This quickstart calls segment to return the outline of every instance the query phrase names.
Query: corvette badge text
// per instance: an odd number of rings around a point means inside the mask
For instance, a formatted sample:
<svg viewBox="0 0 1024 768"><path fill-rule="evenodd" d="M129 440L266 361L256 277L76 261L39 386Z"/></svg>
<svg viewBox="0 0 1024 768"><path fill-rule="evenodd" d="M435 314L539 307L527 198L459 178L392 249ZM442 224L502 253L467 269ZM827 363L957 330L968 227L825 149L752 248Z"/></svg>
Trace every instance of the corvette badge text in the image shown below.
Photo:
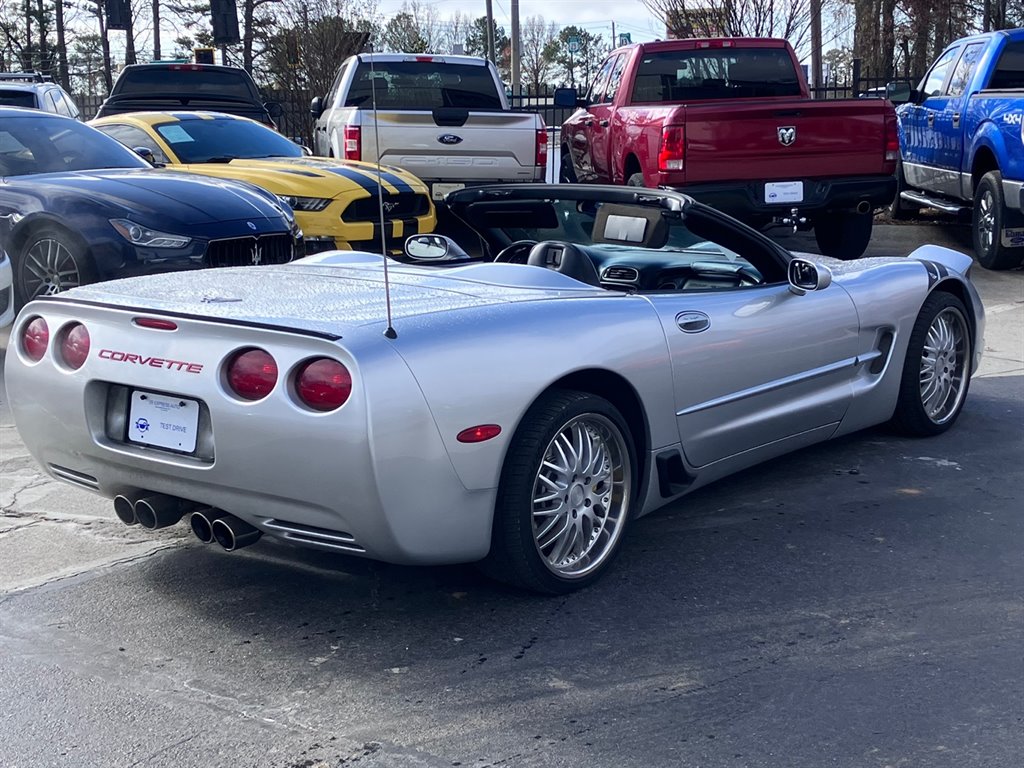
<svg viewBox="0 0 1024 768"><path fill-rule="evenodd" d="M173 360L150 356L146 357L133 353L129 353L107 349L102 349L99 353L99 358L119 362L183 371L190 373L199 374L203 368L202 364Z"/></svg>

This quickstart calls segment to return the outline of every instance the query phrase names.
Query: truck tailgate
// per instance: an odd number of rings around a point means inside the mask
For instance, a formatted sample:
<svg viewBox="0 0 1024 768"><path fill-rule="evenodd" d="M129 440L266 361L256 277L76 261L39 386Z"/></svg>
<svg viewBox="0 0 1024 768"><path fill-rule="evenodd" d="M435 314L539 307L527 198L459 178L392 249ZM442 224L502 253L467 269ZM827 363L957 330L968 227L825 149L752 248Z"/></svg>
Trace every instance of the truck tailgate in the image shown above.
<svg viewBox="0 0 1024 768"><path fill-rule="evenodd" d="M751 179L778 180L891 173L884 163L886 102L879 99L851 99L831 101L804 101L789 106L785 102L729 103L726 110L721 102L689 105L678 108L670 119L673 124L685 121L685 177L687 183Z"/></svg>
<svg viewBox="0 0 1024 768"><path fill-rule="evenodd" d="M438 122L431 111L377 111L376 116L380 145L386 147L380 162L404 168L425 180L470 182L533 181L537 176L537 116L527 113L470 112L462 125L446 125L443 119ZM377 157L377 137L373 128L373 112L363 111L360 116L364 160Z"/></svg>

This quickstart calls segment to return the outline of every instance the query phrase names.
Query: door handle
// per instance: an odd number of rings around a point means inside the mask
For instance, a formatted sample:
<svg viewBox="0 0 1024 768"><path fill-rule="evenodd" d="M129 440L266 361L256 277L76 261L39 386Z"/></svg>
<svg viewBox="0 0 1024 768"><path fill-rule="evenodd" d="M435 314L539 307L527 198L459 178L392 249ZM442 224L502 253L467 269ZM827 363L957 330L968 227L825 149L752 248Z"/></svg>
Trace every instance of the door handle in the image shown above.
<svg viewBox="0 0 1024 768"><path fill-rule="evenodd" d="M608 127L609 123L609 120L605 119L603 119L599 121L599 126L604 127Z"/></svg>
<svg viewBox="0 0 1024 768"><path fill-rule="evenodd" d="M710 317L701 311L693 310L681 312L675 318L678 328L685 333L698 333L707 330L711 325Z"/></svg>
<svg viewBox="0 0 1024 768"><path fill-rule="evenodd" d="M927 123L929 128L932 128L934 126L935 114L933 111L929 111L927 117Z"/></svg>
<svg viewBox="0 0 1024 768"><path fill-rule="evenodd" d="M961 115L958 111L952 114L952 126L955 128L959 128Z"/></svg>

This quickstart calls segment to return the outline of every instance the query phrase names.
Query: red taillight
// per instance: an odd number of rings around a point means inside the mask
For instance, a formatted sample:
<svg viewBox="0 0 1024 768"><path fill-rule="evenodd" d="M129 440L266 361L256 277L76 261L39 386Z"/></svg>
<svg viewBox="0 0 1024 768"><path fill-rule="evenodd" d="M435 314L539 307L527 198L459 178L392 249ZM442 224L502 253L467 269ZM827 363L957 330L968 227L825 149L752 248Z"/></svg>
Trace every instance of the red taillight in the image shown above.
<svg viewBox="0 0 1024 768"><path fill-rule="evenodd" d="M900 151L897 118L893 115L887 115L885 122L885 147L884 160L894 162L900 158Z"/></svg>
<svg viewBox="0 0 1024 768"><path fill-rule="evenodd" d="M311 409L324 412L335 410L344 404L350 396L352 388L352 377L347 368L339 362L328 358L319 358L306 363L297 371L295 381L295 391L300 401Z"/></svg>
<svg viewBox="0 0 1024 768"><path fill-rule="evenodd" d="M343 151L344 159L351 160L361 160L361 130L360 126L345 126L344 131L344 140Z"/></svg>
<svg viewBox="0 0 1024 768"><path fill-rule="evenodd" d="M462 443L476 443L485 441L493 438L500 434L501 430L501 426L494 424L484 424L462 430L457 436L457 440Z"/></svg>
<svg viewBox="0 0 1024 768"><path fill-rule="evenodd" d="M537 129L536 165L546 169L548 154L548 134L545 128Z"/></svg>
<svg viewBox="0 0 1024 768"><path fill-rule="evenodd" d="M683 170L684 166L685 137L683 127L663 127L658 157L658 171L676 171Z"/></svg>
<svg viewBox="0 0 1024 768"><path fill-rule="evenodd" d="M21 345L26 356L34 362L41 360L47 350L49 339L49 332L47 324L41 317L36 317L25 326L22 334Z"/></svg>
<svg viewBox="0 0 1024 768"><path fill-rule="evenodd" d="M259 349L247 349L236 353L229 362L226 370L227 382L232 391L243 399L253 401L262 399L270 393L276 384L278 376L277 364L271 354Z"/></svg>
<svg viewBox="0 0 1024 768"><path fill-rule="evenodd" d="M90 349L90 337L88 331L82 323L75 323L64 330L61 336L61 358L66 365L73 370L77 370L86 362Z"/></svg>
<svg viewBox="0 0 1024 768"><path fill-rule="evenodd" d="M723 40L720 39L716 40L712 40L698 41L696 45L697 48L705 49L724 48L728 48L733 46L733 41L729 40Z"/></svg>

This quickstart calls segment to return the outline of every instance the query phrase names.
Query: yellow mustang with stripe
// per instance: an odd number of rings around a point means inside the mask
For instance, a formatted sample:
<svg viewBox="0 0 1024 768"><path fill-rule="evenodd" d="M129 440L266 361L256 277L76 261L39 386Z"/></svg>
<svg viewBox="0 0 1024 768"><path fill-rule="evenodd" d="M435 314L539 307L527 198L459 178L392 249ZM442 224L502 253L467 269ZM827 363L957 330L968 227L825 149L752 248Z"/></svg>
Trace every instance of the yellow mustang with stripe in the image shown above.
<svg viewBox="0 0 1024 768"><path fill-rule="evenodd" d="M374 164L306 156L300 146L276 132L248 118L209 112L173 112L131 112L93 120L88 124L136 150L152 152L153 161L175 170L254 183L279 196L294 209L297 222L305 235L308 253L335 248L381 251L381 212L378 200L378 168ZM436 216L428 188L417 177L402 169L385 166L380 169L385 233L389 251L399 252L407 235L434 231Z"/></svg>

